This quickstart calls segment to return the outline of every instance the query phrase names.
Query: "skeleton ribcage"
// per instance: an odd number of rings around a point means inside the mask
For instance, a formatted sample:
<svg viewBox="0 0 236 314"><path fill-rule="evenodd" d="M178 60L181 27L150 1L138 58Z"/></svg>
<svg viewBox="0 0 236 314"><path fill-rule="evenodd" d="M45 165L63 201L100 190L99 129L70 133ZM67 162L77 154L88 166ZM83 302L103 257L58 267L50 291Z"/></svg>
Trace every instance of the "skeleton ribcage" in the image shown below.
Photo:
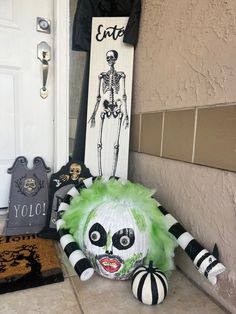
<svg viewBox="0 0 236 314"><path fill-rule="evenodd" d="M103 83L102 85L103 93L106 93L108 91L113 91L114 94L114 91L117 95L120 89L120 83L121 75L119 75L115 70L113 73L110 71L108 71L103 77Z"/></svg>

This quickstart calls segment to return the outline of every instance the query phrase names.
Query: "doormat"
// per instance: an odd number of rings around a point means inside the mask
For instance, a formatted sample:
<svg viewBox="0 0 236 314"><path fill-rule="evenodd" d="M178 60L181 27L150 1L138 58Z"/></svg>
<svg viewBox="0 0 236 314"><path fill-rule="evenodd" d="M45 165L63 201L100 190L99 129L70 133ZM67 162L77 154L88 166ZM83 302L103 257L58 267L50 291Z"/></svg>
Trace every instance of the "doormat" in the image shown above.
<svg viewBox="0 0 236 314"><path fill-rule="evenodd" d="M54 243L52 240L44 239L40 238L36 235L24 235L20 236L0 237L0 294L15 291L63 281L64 279L60 263Z"/></svg>

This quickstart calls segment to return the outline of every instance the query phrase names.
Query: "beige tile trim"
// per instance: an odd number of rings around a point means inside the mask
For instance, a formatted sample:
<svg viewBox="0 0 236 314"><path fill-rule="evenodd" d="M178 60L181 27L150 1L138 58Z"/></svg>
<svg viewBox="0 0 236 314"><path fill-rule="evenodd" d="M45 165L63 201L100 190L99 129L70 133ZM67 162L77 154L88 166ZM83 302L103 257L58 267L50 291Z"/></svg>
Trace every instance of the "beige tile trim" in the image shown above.
<svg viewBox="0 0 236 314"><path fill-rule="evenodd" d="M141 150L141 137L142 123L142 114L139 114L139 127L138 142L139 140L138 147L138 152L142 151Z"/></svg>
<svg viewBox="0 0 236 314"><path fill-rule="evenodd" d="M232 112L233 110L229 107L236 107L236 102L231 103L226 103L210 105L198 107L192 108L194 107L189 107L173 110L166 110L160 111L160 110L153 112L145 112L139 113L139 133L137 137L138 139L138 152L141 153L141 148L142 126L142 121L145 114L152 114L161 113L163 114L162 119L161 139L160 150L160 157L189 162L196 164L201 164L199 165L206 166L226 170L236 172L236 157L235 160L235 165L231 160L231 164L232 165L228 166L227 160L223 159L220 164L219 162L217 165L208 161L204 162L204 161L200 163L196 161L196 155L199 151L199 144L197 148L196 142L197 140L197 135L199 131L199 110L208 109L213 109L222 108L222 110L228 112L227 107ZM166 113L176 111L178 112L184 110L191 110L190 109L195 110L194 121L191 120L191 124L193 127L193 136L191 133L192 139L192 148L190 158L190 160L183 160L179 158L174 155L170 157L163 157L163 150L165 138L165 131L166 133L165 127ZM231 127L232 129L232 136L230 136L231 140L235 137L235 129ZM213 124L216 129L213 129L213 131L218 132L218 125ZM150 138L155 138L155 134L150 134ZM228 137L224 140L227 142L229 138ZM221 134L224 136L224 129ZM214 119L214 113L212 118L210 120ZM207 127L208 123L204 126ZM170 131L170 125L168 129ZM150 154L147 151L146 154ZM232 161L232 155L231 158Z"/></svg>
<svg viewBox="0 0 236 314"><path fill-rule="evenodd" d="M194 162L195 163L216 168L225 169L231 171L236 171L236 150L235 152L236 144L236 106L217 106L203 109L199 108L198 117L198 123L197 128L195 149Z"/></svg>
<svg viewBox="0 0 236 314"><path fill-rule="evenodd" d="M198 108L196 108L195 111L195 116L194 127L193 142L192 158L192 163L194 163L195 150L196 138L197 124L198 112Z"/></svg>
<svg viewBox="0 0 236 314"><path fill-rule="evenodd" d="M163 151L163 142L164 134L165 120L165 113L167 112L163 111L162 126L161 142L160 153L160 157L162 157Z"/></svg>
<svg viewBox="0 0 236 314"><path fill-rule="evenodd" d="M140 152L141 133L141 114L134 114L133 116L132 114L131 121L130 138L130 149L131 151Z"/></svg>
<svg viewBox="0 0 236 314"><path fill-rule="evenodd" d="M140 152L144 152L144 153L156 156L160 156L161 139L162 131L163 112L158 112L152 113L148 112L150 113L143 113L141 117L140 148Z"/></svg>

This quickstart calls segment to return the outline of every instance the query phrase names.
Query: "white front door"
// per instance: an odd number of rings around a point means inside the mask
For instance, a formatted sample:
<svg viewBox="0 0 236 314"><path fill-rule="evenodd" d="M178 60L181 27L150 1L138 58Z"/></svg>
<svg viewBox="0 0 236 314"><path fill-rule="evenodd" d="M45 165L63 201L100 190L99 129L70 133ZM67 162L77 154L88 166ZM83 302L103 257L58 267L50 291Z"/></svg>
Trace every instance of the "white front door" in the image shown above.
<svg viewBox="0 0 236 314"><path fill-rule="evenodd" d="M0 208L8 206L10 182L11 176L7 174L7 170L13 163L17 156L25 156L29 162L28 166L31 167L33 158L37 156L41 156L49 167L53 166L54 151L53 136L54 90L54 65L53 50L54 44L53 40L54 36L53 13L53 0L0 0L0 114L0 176L1 180L0 189ZM49 62L49 71L47 81L48 97L44 99L40 96L40 89L43 83L42 64L37 57L37 45L44 40L52 48L52 56ZM37 16L51 20L51 34L36 31L36 24Z"/></svg>

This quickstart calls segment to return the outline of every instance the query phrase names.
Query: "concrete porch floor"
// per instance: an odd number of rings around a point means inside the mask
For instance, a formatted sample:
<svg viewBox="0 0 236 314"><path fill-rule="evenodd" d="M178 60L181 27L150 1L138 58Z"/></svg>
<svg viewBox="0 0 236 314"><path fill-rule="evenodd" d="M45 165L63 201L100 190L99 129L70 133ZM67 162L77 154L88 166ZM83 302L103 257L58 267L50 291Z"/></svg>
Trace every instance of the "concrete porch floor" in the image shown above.
<svg viewBox="0 0 236 314"><path fill-rule="evenodd" d="M228 313L212 301L205 293L200 290L179 271L175 270L169 280L169 291L167 296L162 304L155 306L147 306L142 304L133 297L130 286L130 281L113 281L103 278L96 274L87 282L81 282L69 263L67 257L59 248L58 251L61 261L65 279L64 282L44 286L36 288L23 290L11 293L4 294L0 296L1 305L0 310L0 314L44 314L51 313L64 314L78 314L82 313L87 314L130 313L143 314L147 313L172 314L180 314L184 313L191 314L219 314Z"/></svg>

